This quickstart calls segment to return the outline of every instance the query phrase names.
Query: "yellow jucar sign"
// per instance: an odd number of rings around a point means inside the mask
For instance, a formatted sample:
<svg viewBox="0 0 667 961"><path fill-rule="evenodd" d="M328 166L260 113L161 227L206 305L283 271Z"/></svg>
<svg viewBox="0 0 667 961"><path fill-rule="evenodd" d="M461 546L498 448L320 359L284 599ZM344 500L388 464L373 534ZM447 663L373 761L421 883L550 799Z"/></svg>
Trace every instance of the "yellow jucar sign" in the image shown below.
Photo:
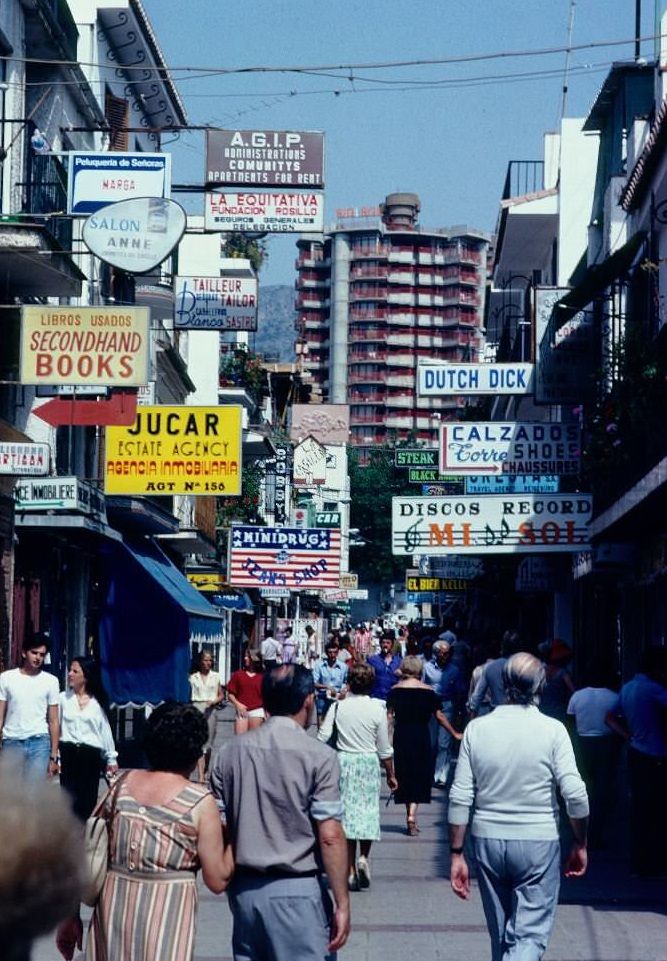
<svg viewBox="0 0 667 961"><path fill-rule="evenodd" d="M212 407L182 406L139 406L134 424L128 427L113 426L106 429L105 490L106 494L158 494L171 495L178 494L235 496L241 494L241 453L242 407L229 405Z"/></svg>

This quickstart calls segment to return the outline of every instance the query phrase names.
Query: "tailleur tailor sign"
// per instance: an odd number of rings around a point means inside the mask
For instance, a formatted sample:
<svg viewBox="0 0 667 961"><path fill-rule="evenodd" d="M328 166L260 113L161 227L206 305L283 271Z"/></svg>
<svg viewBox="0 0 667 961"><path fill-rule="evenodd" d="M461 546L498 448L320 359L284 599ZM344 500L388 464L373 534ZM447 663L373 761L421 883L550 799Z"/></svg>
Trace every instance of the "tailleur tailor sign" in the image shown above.
<svg viewBox="0 0 667 961"><path fill-rule="evenodd" d="M324 223L324 194L298 191L287 193L240 193L218 192L205 194L205 229L211 231L241 231L322 233Z"/></svg>
<svg viewBox="0 0 667 961"><path fill-rule="evenodd" d="M177 494L238 496L241 491L241 439L242 407L229 405L213 407L181 406L142 406L138 408L135 423L129 427L109 427L106 431L105 490L108 494Z"/></svg>
<svg viewBox="0 0 667 961"><path fill-rule="evenodd" d="M564 494L534 495L506 495L465 496L453 498L393 497L392 502L392 552L397 555L479 554L576 552L586 550L589 545L589 524L592 513L592 496L587 494Z"/></svg>
<svg viewBox="0 0 667 961"><path fill-rule="evenodd" d="M536 422L469 422L440 424L440 471L461 475L470 474L474 475L489 474L573 475L579 473L581 440L579 427L575 424Z"/></svg>
<svg viewBox="0 0 667 961"><path fill-rule="evenodd" d="M50 449L48 444L15 442L0 442L0 475L11 476L31 475L38 476L48 474L50 465Z"/></svg>
<svg viewBox="0 0 667 961"><path fill-rule="evenodd" d="M340 530L335 529L251 527L232 525L231 532L228 570L230 583L237 586L299 589L312 592L325 588L338 589L340 580L341 539Z"/></svg>
<svg viewBox="0 0 667 961"><path fill-rule="evenodd" d="M21 308L20 382L24 384L53 385L137 386L146 384L148 380L149 345L149 309L145 307L57 307L30 305Z"/></svg>
<svg viewBox="0 0 667 961"><path fill-rule="evenodd" d="M73 151L69 153L68 182L68 213L85 217L109 204L130 199L148 197L169 198L171 185L171 155L152 153L128 153L112 151L102 153Z"/></svg>
<svg viewBox="0 0 667 961"><path fill-rule="evenodd" d="M533 364L515 363L460 364L441 362L426 362L418 366L418 395L424 397L434 396L499 394L506 395L521 395L533 393Z"/></svg>
<svg viewBox="0 0 667 961"><path fill-rule="evenodd" d="M226 276L177 276L175 282L175 327L183 329L230 330L248 330L253 331L257 329L257 305L258 283L255 277L236 277Z"/></svg>
<svg viewBox="0 0 667 961"><path fill-rule="evenodd" d="M205 181L207 185L247 187L309 187L321 189L324 185L323 159L324 155L324 140L322 132L307 132L260 130L208 130L206 141L206 162Z"/></svg>
<svg viewBox="0 0 667 961"><path fill-rule="evenodd" d="M89 250L106 263L131 273L144 273L151 270L165 260L180 241L186 227L186 215L184 209L174 201L160 198L146 197L121 201L102 208L87 218L83 225L82 238Z"/></svg>

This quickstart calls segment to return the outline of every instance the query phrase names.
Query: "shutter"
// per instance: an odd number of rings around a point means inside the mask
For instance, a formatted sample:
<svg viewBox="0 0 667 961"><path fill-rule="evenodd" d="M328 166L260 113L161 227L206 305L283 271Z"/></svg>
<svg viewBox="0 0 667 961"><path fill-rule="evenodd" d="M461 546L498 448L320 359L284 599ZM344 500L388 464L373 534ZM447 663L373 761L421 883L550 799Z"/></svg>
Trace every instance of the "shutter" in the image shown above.
<svg viewBox="0 0 667 961"><path fill-rule="evenodd" d="M129 106L128 101L123 98L118 98L107 92L105 100L105 115L110 127L110 151L127 151L128 147L128 131L127 131Z"/></svg>

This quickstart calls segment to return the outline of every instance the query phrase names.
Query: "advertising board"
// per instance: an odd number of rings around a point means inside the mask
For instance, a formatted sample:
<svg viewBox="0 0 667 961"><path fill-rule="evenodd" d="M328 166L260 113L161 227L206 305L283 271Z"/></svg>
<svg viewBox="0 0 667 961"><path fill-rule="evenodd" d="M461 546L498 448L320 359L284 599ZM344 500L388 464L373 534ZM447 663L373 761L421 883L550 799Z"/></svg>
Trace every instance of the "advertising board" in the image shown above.
<svg viewBox="0 0 667 961"><path fill-rule="evenodd" d="M467 581L461 578L445 578L437 576L430 576L418 575L406 573L406 590L409 592L415 592L419 593L428 592L460 592L465 591L468 587Z"/></svg>
<svg viewBox="0 0 667 961"><path fill-rule="evenodd" d="M418 395L422 397L460 395L523 395L532 393L534 368L532 364L516 363L459 364L435 361L418 364Z"/></svg>
<svg viewBox="0 0 667 961"><path fill-rule="evenodd" d="M83 224L82 238L89 250L103 261L130 273L144 273L151 270L165 260L180 241L186 227L186 215L184 209L176 202L166 199L149 197L126 200L105 206L89 216Z"/></svg>
<svg viewBox="0 0 667 961"><path fill-rule="evenodd" d="M106 510L104 497L94 485L74 476L60 476L31 480L23 480L17 483L14 490L16 512L59 513L71 513L84 514L106 523Z"/></svg>
<svg viewBox="0 0 667 961"><path fill-rule="evenodd" d="M421 448L411 449L399 448L394 451L394 463L396 467L415 468L438 468L439 460L438 448Z"/></svg>
<svg viewBox="0 0 667 961"><path fill-rule="evenodd" d="M592 369L594 325L592 311L579 311L563 323L558 315L557 302L569 292L570 288L546 287L536 287L534 292L535 302L535 342L536 346L535 401L542 404L576 404L588 398L593 382Z"/></svg>
<svg viewBox="0 0 667 961"><path fill-rule="evenodd" d="M171 188L171 153L143 153L70 151L68 155L68 213L85 217L109 204L135 198L169 198Z"/></svg>
<svg viewBox="0 0 667 961"><path fill-rule="evenodd" d="M205 183L210 186L214 185L249 188L262 186L323 188L324 184L324 138L322 132L307 132L264 130L209 130L206 137L206 160Z"/></svg>
<svg viewBox="0 0 667 961"><path fill-rule="evenodd" d="M577 474L580 468L581 442L580 430L577 424L569 424L538 422L465 422L440 424L440 471L464 475L500 474L565 475Z"/></svg>
<svg viewBox="0 0 667 961"><path fill-rule="evenodd" d="M426 554L418 558L420 573L434 575L444 578L455 578L463 580L470 580L483 575L485 571L484 562L481 558L471 556L431 557Z"/></svg>
<svg viewBox="0 0 667 961"><path fill-rule="evenodd" d="M349 406L345 404L294 404L291 409L290 439L299 441L308 436L313 437L322 444L347 444L349 437Z"/></svg>
<svg viewBox="0 0 667 961"><path fill-rule="evenodd" d="M233 405L212 407L158 406L139 406L134 424L128 427L109 427L106 431L105 474L105 491L110 494L132 494L171 495L178 494L238 496L241 492L241 443L242 407Z"/></svg>
<svg viewBox="0 0 667 961"><path fill-rule="evenodd" d="M175 293L174 319L175 327L182 329L223 330L248 330L253 331L257 329L258 283L256 277L239 277L225 276L223 271L222 276L177 276L175 280L174 295Z"/></svg>
<svg viewBox="0 0 667 961"><path fill-rule="evenodd" d="M24 384L45 385L52 384L109 386L129 386L145 385L148 380L149 348L149 310L145 307L57 307L42 305L28 305L21 308L20 358L20 381Z"/></svg>
<svg viewBox="0 0 667 961"><path fill-rule="evenodd" d="M244 526L232 525L230 539L228 572L230 583L235 586L288 588L314 592L324 589L339 590L341 541L340 530L330 529Z"/></svg>
<svg viewBox="0 0 667 961"><path fill-rule="evenodd" d="M554 493L559 491L560 479L557 475L519 475L502 474L498 475L465 475L465 493L469 495L480 494L536 493Z"/></svg>
<svg viewBox="0 0 667 961"><path fill-rule="evenodd" d="M397 555L480 554L580 552L589 547L589 524L592 514L592 495L572 494L464 496L453 498L392 497L392 552Z"/></svg>
<svg viewBox="0 0 667 961"><path fill-rule="evenodd" d="M293 486L301 486L320 485L324 483L326 478L326 467L327 455L326 448L312 437L308 437L295 447L293 457Z"/></svg>
<svg viewBox="0 0 667 961"><path fill-rule="evenodd" d="M3 441L0 445L0 475L7 476L24 476L28 475L39 476L48 474L50 467L50 448L48 444L38 443Z"/></svg>
<svg viewBox="0 0 667 961"><path fill-rule="evenodd" d="M322 233L324 228L324 194L299 191L287 193L248 192L232 193L226 192L207 193L205 199L205 229L209 231L246 231L270 233Z"/></svg>

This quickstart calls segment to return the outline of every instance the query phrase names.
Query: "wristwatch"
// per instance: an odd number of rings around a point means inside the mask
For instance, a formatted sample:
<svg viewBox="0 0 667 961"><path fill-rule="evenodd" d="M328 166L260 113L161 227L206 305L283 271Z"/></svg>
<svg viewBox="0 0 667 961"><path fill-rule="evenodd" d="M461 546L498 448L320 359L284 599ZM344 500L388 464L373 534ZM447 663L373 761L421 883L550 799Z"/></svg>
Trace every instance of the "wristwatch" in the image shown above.
<svg viewBox="0 0 667 961"><path fill-rule="evenodd" d="M450 854L455 855L460 855L462 854L464 850L463 846L459 847L450 847Z"/></svg>
<svg viewBox="0 0 667 961"><path fill-rule="evenodd" d="M51 763L58 764L59 762L59 760L57 756L50 756L49 759Z"/></svg>

